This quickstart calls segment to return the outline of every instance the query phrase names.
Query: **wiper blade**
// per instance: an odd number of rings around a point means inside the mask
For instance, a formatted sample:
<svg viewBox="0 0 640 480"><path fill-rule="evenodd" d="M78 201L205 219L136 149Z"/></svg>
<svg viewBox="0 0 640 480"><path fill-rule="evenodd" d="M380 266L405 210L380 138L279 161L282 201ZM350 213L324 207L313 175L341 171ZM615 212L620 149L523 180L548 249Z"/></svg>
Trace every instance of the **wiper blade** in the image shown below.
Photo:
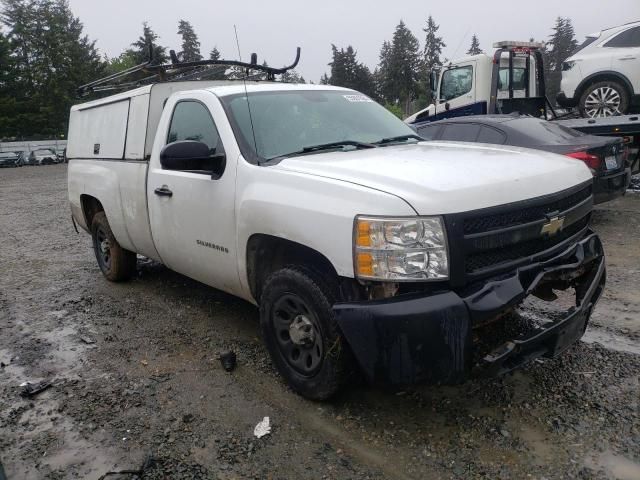
<svg viewBox="0 0 640 480"><path fill-rule="evenodd" d="M299 152L305 153L324 150L337 148L345 146L353 146L357 148L376 148L376 145L369 143L362 142L350 140L341 141L328 143L310 146L305 147Z"/></svg>
<svg viewBox="0 0 640 480"><path fill-rule="evenodd" d="M350 140L343 140L345 141L340 141L303 147L301 150L278 156L270 159L269 161L278 160L285 158L326 150L331 150L346 146L352 146L356 149L360 149L377 148L377 145L369 143Z"/></svg>
<svg viewBox="0 0 640 480"><path fill-rule="evenodd" d="M423 138L415 134L408 134L392 137L384 138L379 141L373 143L376 145L382 145L396 142L400 142L412 139L415 139L423 142Z"/></svg>

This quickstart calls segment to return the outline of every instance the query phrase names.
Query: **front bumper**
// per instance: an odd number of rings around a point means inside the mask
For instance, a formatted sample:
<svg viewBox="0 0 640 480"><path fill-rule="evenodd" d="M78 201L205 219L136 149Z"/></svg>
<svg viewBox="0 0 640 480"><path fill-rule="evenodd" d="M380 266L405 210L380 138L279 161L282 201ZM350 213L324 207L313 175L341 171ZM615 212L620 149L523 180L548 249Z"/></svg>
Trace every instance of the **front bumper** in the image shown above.
<svg viewBox="0 0 640 480"><path fill-rule="evenodd" d="M631 177L630 167L626 169L612 174L598 176L594 178L594 203L597 204L605 202L624 195L630 183Z"/></svg>
<svg viewBox="0 0 640 480"><path fill-rule="evenodd" d="M589 232L586 237L555 257L522 267L511 273L486 281L462 291L444 291L428 294L409 294L383 300L336 304L334 310L337 322L363 371L371 382L395 385L404 385L418 383L459 383L473 376L494 376L508 372L540 356L555 357L580 338L585 331L592 309L603 291L605 280L605 263L602 245L596 233ZM552 280L556 289L560 276L576 289L576 305L562 317L525 335L521 335L494 348L479 361L474 361L475 349L473 339L474 327L508 312L519 304L539 286Z"/></svg>

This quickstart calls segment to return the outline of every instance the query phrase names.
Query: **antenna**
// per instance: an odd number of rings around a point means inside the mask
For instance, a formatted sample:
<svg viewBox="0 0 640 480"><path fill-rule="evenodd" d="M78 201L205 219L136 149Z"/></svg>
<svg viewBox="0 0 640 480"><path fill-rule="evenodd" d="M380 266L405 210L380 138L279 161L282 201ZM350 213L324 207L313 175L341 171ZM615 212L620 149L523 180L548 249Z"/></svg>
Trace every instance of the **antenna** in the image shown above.
<svg viewBox="0 0 640 480"><path fill-rule="evenodd" d="M257 157L259 158L255 133L251 110L246 81L248 74L248 67L244 72L243 80L245 92L245 96L247 104L248 110L252 133L254 145L255 152ZM241 50L240 48L237 29L236 25L234 23L234 29L235 35L239 58L239 61L242 62ZM251 55L251 64L257 64L257 56L255 53ZM259 159L258 162L259 165Z"/></svg>

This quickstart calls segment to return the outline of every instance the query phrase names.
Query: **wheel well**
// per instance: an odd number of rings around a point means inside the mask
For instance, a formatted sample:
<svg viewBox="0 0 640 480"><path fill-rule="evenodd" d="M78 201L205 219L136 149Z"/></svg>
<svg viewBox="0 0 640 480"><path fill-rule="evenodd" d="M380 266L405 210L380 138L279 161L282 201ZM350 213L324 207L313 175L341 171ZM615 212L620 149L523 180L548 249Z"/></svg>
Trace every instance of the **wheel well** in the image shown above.
<svg viewBox="0 0 640 480"><path fill-rule="evenodd" d="M254 299L259 300L264 282L271 273L287 265L298 265L310 267L324 275L337 276L337 272L331 263L325 256L313 249L298 243L278 237L262 234L254 234L249 240L247 246L247 274L250 288Z"/></svg>
<svg viewBox="0 0 640 480"><path fill-rule="evenodd" d="M105 211L100 201L96 198L89 195L84 194L80 196L81 204L87 227L90 231L93 219L96 214L100 212Z"/></svg>
<svg viewBox="0 0 640 480"><path fill-rule="evenodd" d="M578 95L573 98L580 98L584 93L587 88L596 83L606 81L614 81L621 84L627 91L628 95L633 95L633 89L631 84L627 78L620 74L616 72L602 72L593 75L584 79L578 88L579 95Z"/></svg>

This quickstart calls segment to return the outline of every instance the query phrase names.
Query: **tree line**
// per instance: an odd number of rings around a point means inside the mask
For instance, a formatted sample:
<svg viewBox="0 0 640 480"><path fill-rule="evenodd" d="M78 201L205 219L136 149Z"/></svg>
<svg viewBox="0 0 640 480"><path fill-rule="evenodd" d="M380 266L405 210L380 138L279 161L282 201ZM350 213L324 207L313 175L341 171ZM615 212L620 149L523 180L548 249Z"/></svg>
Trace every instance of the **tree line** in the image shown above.
<svg viewBox="0 0 640 480"><path fill-rule="evenodd" d="M143 22L140 36L116 57L101 56L94 41L85 34L80 19L73 15L67 0L0 0L2 7L0 14L0 139L62 138L66 133L70 106L78 102L76 91L78 86L99 78L147 62L151 51L153 64L169 63L168 48L161 44L159 37L147 22ZM354 88L374 98L401 117L427 105L431 100L428 81L430 71L448 61L441 57L445 43L434 18L429 15L422 29L422 44L402 20L398 23L390 39L382 43L378 63L373 70L358 60L354 46L339 47L331 44L332 59L328 65L329 73L322 76L320 83ZM545 52L545 71L550 98L554 98L559 86L562 63L577 46L573 27L569 18L557 18ZM179 61L196 61L205 59L198 36L190 22L181 18L176 26L181 41L177 54ZM210 79L240 78L244 73L233 68L220 68ZM293 70L282 76L281 81L305 83L305 79ZM474 33L467 54L482 54L478 37ZM218 61L221 53L214 45L206 57ZM253 78L264 79L264 75L256 74Z"/></svg>
<svg viewBox="0 0 640 480"><path fill-rule="evenodd" d="M349 87L363 92L383 103L389 109L402 118L426 106L433 101L428 80L432 70L443 65L449 59L441 58L443 49L446 45L442 36L437 35L440 27L431 15L427 19L423 28L424 40L422 44L401 19L396 27L391 40L383 42L379 55L379 62L373 71L357 60L357 52L351 45L341 49L332 44L332 60L329 64L330 75L324 74L320 83ZM547 95L553 102L560 88L562 64L578 46L571 20L567 18L558 17L543 52ZM473 34L466 55L475 55L483 53L477 35Z"/></svg>

